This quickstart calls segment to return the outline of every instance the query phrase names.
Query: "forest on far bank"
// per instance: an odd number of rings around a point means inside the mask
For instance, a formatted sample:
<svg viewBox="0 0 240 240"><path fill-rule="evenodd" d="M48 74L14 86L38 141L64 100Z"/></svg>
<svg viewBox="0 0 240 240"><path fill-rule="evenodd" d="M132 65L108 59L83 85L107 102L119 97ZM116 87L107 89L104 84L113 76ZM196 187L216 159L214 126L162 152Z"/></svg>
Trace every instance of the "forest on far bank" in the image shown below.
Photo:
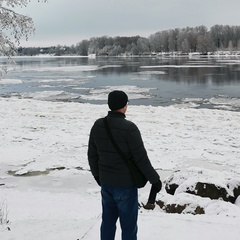
<svg viewBox="0 0 240 240"><path fill-rule="evenodd" d="M93 37L88 40L83 40L76 44L71 46L54 46L42 48L40 47L29 47L25 48L21 47L18 48L18 56L31 56L43 54L46 54L58 56L70 55L87 56L91 54L96 54L96 56L139 56L170 52L177 52L183 54L187 54L191 52L198 52L204 55L208 53L213 53L216 51L240 51L240 26L218 25L214 25L209 29L205 26L190 27L173 29L160 31L150 35L149 37L134 36L130 37L122 36L110 37L106 36L98 37Z"/></svg>

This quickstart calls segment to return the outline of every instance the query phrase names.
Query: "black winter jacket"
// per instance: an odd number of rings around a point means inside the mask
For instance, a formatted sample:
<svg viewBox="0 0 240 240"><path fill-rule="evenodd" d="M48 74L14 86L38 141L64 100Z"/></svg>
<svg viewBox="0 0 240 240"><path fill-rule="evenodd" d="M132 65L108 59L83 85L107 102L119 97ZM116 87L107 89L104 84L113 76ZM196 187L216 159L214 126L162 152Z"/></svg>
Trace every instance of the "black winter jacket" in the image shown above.
<svg viewBox="0 0 240 240"><path fill-rule="evenodd" d="M100 183L116 187L125 187L134 186L134 182L126 163L116 151L108 135L104 125L103 118L99 118L94 124L91 130L90 135L88 149L88 159L91 171L94 177L99 177ZM133 123L125 119L125 114L117 112L111 111L107 115L110 128L114 138L122 151L129 157L133 157L136 164L151 184L155 183L159 180L159 176L152 166L147 155L138 127Z"/></svg>

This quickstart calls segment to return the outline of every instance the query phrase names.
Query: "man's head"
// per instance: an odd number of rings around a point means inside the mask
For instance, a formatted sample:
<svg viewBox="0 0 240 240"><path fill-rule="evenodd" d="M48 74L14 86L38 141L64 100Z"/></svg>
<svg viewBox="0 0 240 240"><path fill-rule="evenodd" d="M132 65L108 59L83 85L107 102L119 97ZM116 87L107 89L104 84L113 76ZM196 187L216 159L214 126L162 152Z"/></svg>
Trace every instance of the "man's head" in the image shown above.
<svg viewBox="0 0 240 240"><path fill-rule="evenodd" d="M114 111L124 108L127 104L128 102L128 97L126 93L122 91L116 90L111 92L110 92L108 96L108 105L111 110Z"/></svg>

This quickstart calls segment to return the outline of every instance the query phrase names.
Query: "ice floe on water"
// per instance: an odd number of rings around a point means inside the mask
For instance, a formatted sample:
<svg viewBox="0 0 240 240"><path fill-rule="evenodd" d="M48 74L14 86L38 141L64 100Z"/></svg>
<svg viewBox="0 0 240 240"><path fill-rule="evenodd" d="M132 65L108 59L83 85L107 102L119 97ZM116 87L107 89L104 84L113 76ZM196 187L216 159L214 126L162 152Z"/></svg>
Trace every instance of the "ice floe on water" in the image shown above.
<svg viewBox="0 0 240 240"><path fill-rule="evenodd" d="M83 90L85 94L75 93L70 93L66 91L43 91L39 92L21 93L22 94L16 93L14 93L10 96L12 96L29 99L28 98L32 99L50 101L78 101L76 102L83 100L106 101L106 94L107 96L110 91L116 90L120 90L127 91L128 93L129 100L134 99L148 99L152 97L152 96L149 91L155 88L142 88L134 86L105 86L101 89L89 88L73 87L74 89L79 90ZM51 88L51 86L44 85L46 86L42 86L46 88Z"/></svg>
<svg viewBox="0 0 240 240"><path fill-rule="evenodd" d="M102 69L111 68L119 68L123 66L121 65L106 65L102 66L99 66L98 69Z"/></svg>
<svg viewBox="0 0 240 240"><path fill-rule="evenodd" d="M82 102L93 101L101 103L106 100L106 96L110 91L117 90L122 90L128 93L129 100L153 99L157 96L153 93L156 88L152 87L140 87L133 85L127 85L105 86L96 88L80 87L85 83L85 79L79 80L67 79L63 79L63 81L69 83L67 84L59 85L62 81L61 79L56 80L59 88L60 86L63 90L59 91L58 90L54 91L55 90L50 91L48 90L32 92L14 92L10 94L6 94L6 97L13 97L51 101L69 101ZM240 98L234 98L222 95L218 95L210 98L193 98L189 97L185 98L173 98L169 104L177 108L204 108L219 109L233 111L240 111ZM48 84L44 84L38 85L44 89L52 89L56 87L52 78L47 80L41 80L42 83L50 83ZM142 78L134 78L130 80L142 80L144 81L148 79ZM69 88L75 90L75 92L66 90L64 90Z"/></svg>
<svg viewBox="0 0 240 240"><path fill-rule="evenodd" d="M217 105L228 106L230 109L230 107L235 108L240 108L240 99L238 98L230 98L226 96L219 96L217 97L208 99L210 100L208 101L212 104Z"/></svg>
<svg viewBox="0 0 240 240"><path fill-rule="evenodd" d="M71 101L71 100L79 98L79 94L70 93L63 91L40 91L42 92L26 93L21 94L21 98L29 98L38 100L53 101Z"/></svg>
<svg viewBox="0 0 240 240"><path fill-rule="evenodd" d="M166 73L163 71L142 71L138 72L134 75L138 75L136 76L130 77L129 80L134 81L148 81L150 76L155 75L163 75Z"/></svg>
<svg viewBox="0 0 240 240"><path fill-rule="evenodd" d="M140 68L144 69L155 68L153 69L158 68L214 68L221 67L221 65L215 65L207 64L205 65L157 65L153 66L155 65L149 66L141 66Z"/></svg>
<svg viewBox="0 0 240 240"><path fill-rule="evenodd" d="M196 108L200 106L204 101L204 99L200 98L182 98L180 99L172 99L175 104L173 105L174 107L183 108Z"/></svg>
<svg viewBox="0 0 240 240"><path fill-rule="evenodd" d="M34 66L31 68L25 68L21 69L21 71L26 72L32 71L35 72L80 72L91 71L95 71L99 69L100 68L96 65L89 65L85 66L65 66L53 67L55 66L49 67L38 67Z"/></svg>
<svg viewBox="0 0 240 240"><path fill-rule="evenodd" d="M21 84L24 82L22 80L18 79L0 79L0 85L13 84Z"/></svg>
<svg viewBox="0 0 240 240"><path fill-rule="evenodd" d="M140 71L142 72L138 72L138 74L149 75L153 74L157 75L160 74L158 75L166 74L166 72L162 71Z"/></svg>
<svg viewBox="0 0 240 240"><path fill-rule="evenodd" d="M238 64L239 65L240 64L240 60L238 59L216 59L216 62L226 64L231 64L229 65L234 64Z"/></svg>
<svg viewBox="0 0 240 240"><path fill-rule="evenodd" d="M225 110L234 111L239 111L240 109L240 98L231 98L227 96L220 95L208 99L200 98L190 98L172 99L172 100L174 104L173 105L174 107L185 108L189 108L187 107L193 108L197 108L201 107L210 108L211 105L212 107L212 108Z"/></svg>
<svg viewBox="0 0 240 240"><path fill-rule="evenodd" d="M12 70L20 70L23 72L63 72L88 72L111 68L118 68L123 67L120 65L102 65L104 66L98 65L86 65L66 66L62 65L64 66L58 65L60 66L50 66L52 67L46 66L34 66L34 65L30 67L29 66L25 67L16 66L16 68Z"/></svg>
<svg viewBox="0 0 240 240"><path fill-rule="evenodd" d="M63 79L34 79L27 82L31 82L46 83L55 83L59 84L59 82L72 82L76 80L72 79L67 79L61 78Z"/></svg>
<svg viewBox="0 0 240 240"><path fill-rule="evenodd" d="M106 100L106 95L107 97L108 93L114 90L120 90L124 91L128 93L129 100L134 99L139 99L150 98L153 96L150 94L150 90L156 89L154 88L139 87L135 86L123 85L121 86L105 86L100 89L89 89L88 93L80 96L82 99L91 100Z"/></svg>

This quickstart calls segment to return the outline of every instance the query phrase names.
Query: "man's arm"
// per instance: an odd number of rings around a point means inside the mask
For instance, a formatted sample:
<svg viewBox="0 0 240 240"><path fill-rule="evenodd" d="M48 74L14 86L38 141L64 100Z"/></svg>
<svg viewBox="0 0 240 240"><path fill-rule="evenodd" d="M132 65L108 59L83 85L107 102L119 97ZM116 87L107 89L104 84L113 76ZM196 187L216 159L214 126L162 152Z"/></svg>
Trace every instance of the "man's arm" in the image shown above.
<svg viewBox="0 0 240 240"><path fill-rule="evenodd" d="M94 130L94 126L93 126L90 132L90 134L88 146L88 150L87 154L88 156L88 160L91 172L95 179L98 178L99 180L99 168L98 164L99 158L97 151L97 148L95 144L93 134Z"/></svg>
<svg viewBox="0 0 240 240"><path fill-rule="evenodd" d="M153 167L149 159L142 139L141 134L139 130L135 124L132 124L132 125L129 130L128 139L128 143L135 162L138 167L142 172L151 184L154 184L158 182L160 178L158 174Z"/></svg>

